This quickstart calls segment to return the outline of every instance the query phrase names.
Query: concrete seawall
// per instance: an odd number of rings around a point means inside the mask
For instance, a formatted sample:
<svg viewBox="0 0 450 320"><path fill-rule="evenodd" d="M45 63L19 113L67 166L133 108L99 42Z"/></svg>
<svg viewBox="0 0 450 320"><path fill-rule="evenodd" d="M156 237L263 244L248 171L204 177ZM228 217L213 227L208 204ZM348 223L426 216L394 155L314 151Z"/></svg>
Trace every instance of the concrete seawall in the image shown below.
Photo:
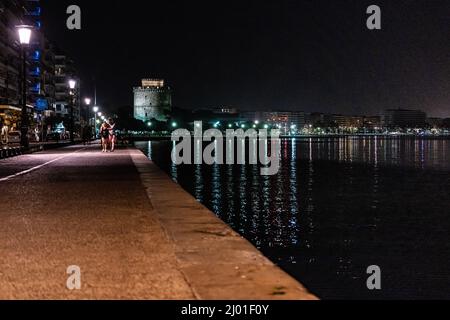
<svg viewBox="0 0 450 320"><path fill-rule="evenodd" d="M141 179L162 226L173 245L179 267L192 289L196 297L200 299L317 299L314 295L310 294L302 285L271 262L251 244L233 230L182 188L138 150L130 150L130 155L140 174Z"/></svg>

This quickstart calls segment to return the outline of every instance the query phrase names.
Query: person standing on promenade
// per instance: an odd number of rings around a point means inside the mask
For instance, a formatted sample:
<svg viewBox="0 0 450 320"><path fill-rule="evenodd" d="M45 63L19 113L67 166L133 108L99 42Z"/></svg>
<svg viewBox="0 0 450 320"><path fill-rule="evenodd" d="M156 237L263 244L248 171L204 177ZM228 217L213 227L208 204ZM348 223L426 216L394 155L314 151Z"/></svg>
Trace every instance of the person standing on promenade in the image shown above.
<svg viewBox="0 0 450 320"><path fill-rule="evenodd" d="M110 135L109 130L110 132L110 127L107 121L105 120L102 124L100 128L100 132L102 147L102 152L107 152L107 148L109 143Z"/></svg>
<svg viewBox="0 0 450 320"><path fill-rule="evenodd" d="M91 127L89 125L85 125L83 128L82 132L83 138L83 143L84 145L88 145L90 144L92 131Z"/></svg>
<svg viewBox="0 0 450 320"><path fill-rule="evenodd" d="M116 124L112 118L110 118L108 119L109 129L109 142L111 145L111 152L114 152L116 140L117 139L115 129Z"/></svg>

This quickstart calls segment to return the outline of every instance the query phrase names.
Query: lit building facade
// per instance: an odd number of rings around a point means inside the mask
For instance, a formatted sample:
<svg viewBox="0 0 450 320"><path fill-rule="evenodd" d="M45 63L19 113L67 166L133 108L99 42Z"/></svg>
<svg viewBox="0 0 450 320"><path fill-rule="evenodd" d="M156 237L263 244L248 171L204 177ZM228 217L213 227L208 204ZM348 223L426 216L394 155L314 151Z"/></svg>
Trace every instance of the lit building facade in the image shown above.
<svg viewBox="0 0 450 320"><path fill-rule="evenodd" d="M30 24L26 7L27 2L23 0L2 0L0 3L0 137L1 143L7 143L10 131L19 131L20 127L22 104L22 96L21 92L22 84L21 68L22 64L21 48L19 42L16 26L24 24ZM27 100L28 110L30 114L31 125L33 126L34 120L38 116L35 112L35 103L30 89L31 83L28 73L26 78L30 81L27 86ZM31 60L31 54L27 58L27 70L30 70Z"/></svg>
<svg viewBox="0 0 450 320"><path fill-rule="evenodd" d="M28 51L28 72L27 76L28 82L29 103L33 105L38 112L42 112L51 109L54 102L54 94L55 92L53 83L54 67L53 59L54 57L53 48L41 30L42 24L41 18L42 12L40 0L24 0L25 13L24 22L33 27L33 32Z"/></svg>
<svg viewBox="0 0 450 320"><path fill-rule="evenodd" d="M73 61L63 53L57 53L54 58L55 60L55 72L54 76L55 88L55 93L54 112L59 116L66 118L70 117L70 98L71 100L70 91L68 85L69 79L77 80L76 81L74 112L74 121L77 126L80 122L80 103L81 101L79 95L80 82L77 76Z"/></svg>
<svg viewBox="0 0 450 320"><path fill-rule="evenodd" d="M61 55L56 62L54 47L45 36L41 28L42 24L41 19L42 9L39 0L1 0L0 6L0 126L8 126L8 131L17 131L20 126L20 112L22 104L22 96L21 92L22 78L21 73L22 59L20 46L16 26L25 24L33 27L29 46L27 48L26 78L27 82L27 103L30 115L30 129L35 124L39 126L46 122L45 118L52 115L56 111L61 115L68 115L67 76L61 73L66 73L65 61L61 62ZM79 122L79 98L75 108L75 122ZM55 78L64 75L58 79L58 89L55 85ZM74 74L73 64L69 68L72 75ZM55 64L60 70L55 70ZM58 93L58 101L56 99Z"/></svg>
<svg viewBox="0 0 450 320"><path fill-rule="evenodd" d="M164 80L160 79L143 79L141 87L136 87L133 89L134 97L134 118L143 121L149 121L153 119L160 121L167 121L167 117L170 113L172 109L172 104L171 89L165 85Z"/></svg>
<svg viewBox="0 0 450 320"><path fill-rule="evenodd" d="M253 122L257 122L269 124L272 127L280 129L282 134L287 134L294 133L300 131L305 127L307 118L305 112L301 111L245 111L240 114L242 120Z"/></svg>
<svg viewBox="0 0 450 320"><path fill-rule="evenodd" d="M8 0L0 2L0 105L20 106L21 102L20 87L21 58L17 32L14 26L24 24L24 15L25 13L22 1Z"/></svg>
<svg viewBox="0 0 450 320"><path fill-rule="evenodd" d="M382 126L381 121L381 117L379 116L364 116L364 126L365 128L374 129L379 128Z"/></svg>
<svg viewBox="0 0 450 320"><path fill-rule="evenodd" d="M332 115L332 120L335 125L340 128L359 128L363 127L364 123L364 117L362 116L350 116L337 114L333 114L335 115Z"/></svg>

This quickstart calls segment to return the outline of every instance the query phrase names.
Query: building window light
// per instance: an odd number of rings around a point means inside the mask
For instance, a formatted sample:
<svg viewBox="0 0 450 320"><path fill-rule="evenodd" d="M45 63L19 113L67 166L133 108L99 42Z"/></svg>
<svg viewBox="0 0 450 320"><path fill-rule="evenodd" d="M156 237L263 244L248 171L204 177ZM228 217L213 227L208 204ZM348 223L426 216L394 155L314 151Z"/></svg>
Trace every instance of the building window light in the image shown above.
<svg viewBox="0 0 450 320"><path fill-rule="evenodd" d="M41 8L39 7L37 7L33 10L35 11L28 11L26 14L29 16L40 16L41 14Z"/></svg>
<svg viewBox="0 0 450 320"><path fill-rule="evenodd" d="M37 50L33 52L33 57L32 55L33 60L34 60L36 61L40 59L40 52L41 51Z"/></svg>

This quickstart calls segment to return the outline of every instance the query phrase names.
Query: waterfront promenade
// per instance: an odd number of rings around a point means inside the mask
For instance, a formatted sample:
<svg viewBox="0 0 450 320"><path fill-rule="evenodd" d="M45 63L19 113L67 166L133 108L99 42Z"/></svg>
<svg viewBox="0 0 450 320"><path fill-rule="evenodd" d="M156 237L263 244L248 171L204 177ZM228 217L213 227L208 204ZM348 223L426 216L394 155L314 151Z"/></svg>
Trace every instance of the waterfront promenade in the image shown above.
<svg viewBox="0 0 450 320"><path fill-rule="evenodd" d="M231 299L315 299L298 282L275 266L248 242L238 235L176 184L139 151L133 148L120 149L113 153L101 154L97 145L86 146L73 146L0 160L0 295L0 299ZM81 290L69 290L66 286L67 266L78 265L81 271Z"/></svg>

